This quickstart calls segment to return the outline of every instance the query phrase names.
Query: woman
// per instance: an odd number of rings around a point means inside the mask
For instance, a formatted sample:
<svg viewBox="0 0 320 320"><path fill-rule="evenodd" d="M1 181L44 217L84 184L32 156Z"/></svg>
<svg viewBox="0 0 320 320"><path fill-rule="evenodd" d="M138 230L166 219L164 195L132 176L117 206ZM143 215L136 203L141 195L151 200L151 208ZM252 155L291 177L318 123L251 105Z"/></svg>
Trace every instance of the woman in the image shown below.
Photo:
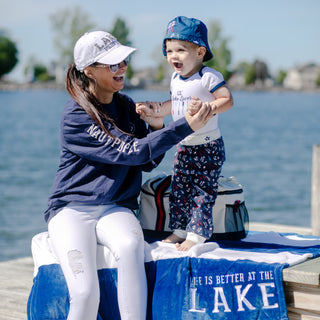
<svg viewBox="0 0 320 320"><path fill-rule="evenodd" d="M83 35L77 42L74 49L74 64L69 67L66 78L66 87L72 99L67 103L62 115L60 139L61 149L60 162L45 215L52 244L58 258L68 286L70 298L70 305L68 320L96 320L99 303L99 285L96 264L96 253L97 243L108 246L118 263L118 302L122 320L144 320L146 316L147 286L144 265L144 241L141 227L133 212L138 207L137 198L141 188L142 170L150 171L161 161L165 152L188 135L205 125L212 115L210 108L203 107L195 116L187 116L163 128L163 118L149 118L142 113L141 117L150 125L148 129L135 110L135 104L129 97L118 92L123 88L129 55L136 49L121 45L111 34L101 31L95 31Z"/></svg>

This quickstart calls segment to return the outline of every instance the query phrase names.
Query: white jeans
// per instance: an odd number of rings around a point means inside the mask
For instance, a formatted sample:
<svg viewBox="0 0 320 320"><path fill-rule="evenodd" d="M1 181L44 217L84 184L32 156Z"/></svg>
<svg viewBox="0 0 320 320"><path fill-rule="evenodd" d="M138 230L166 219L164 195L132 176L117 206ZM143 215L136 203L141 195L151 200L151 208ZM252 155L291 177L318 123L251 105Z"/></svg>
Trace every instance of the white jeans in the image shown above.
<svg viewBox="0 0 320 320"><path fill-rule="evenodd" d="M70 297L70 308L67 320L96 320L98 311L100 291L96 263L96 254L97 242L109 248L113 254L118 264L118 302L122 320L145 320L146 316L147 292L147 287L144 263L144 240L142 231L138 220L129 209L113 205L86 205L71 203L65 207L49 221L48 228L54 251L58 258L67 283Z"/></svg>

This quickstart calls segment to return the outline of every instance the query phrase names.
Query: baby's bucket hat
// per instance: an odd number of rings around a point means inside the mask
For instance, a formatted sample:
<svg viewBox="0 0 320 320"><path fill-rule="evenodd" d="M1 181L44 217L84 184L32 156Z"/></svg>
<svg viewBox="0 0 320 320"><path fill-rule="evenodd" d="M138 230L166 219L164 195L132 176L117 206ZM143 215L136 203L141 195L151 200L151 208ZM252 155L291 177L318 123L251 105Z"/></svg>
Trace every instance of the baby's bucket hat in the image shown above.
<svg viewBox="0 0 320 320"><path fill-rule="evenodd" d="M204 57L204 61L207 61L213 58L213 55L211 51L208 43L207 34L207 28L205 24L201 21L197 19L193 18L188 18L184 16L179 16L169 22L167 28L166 34L164 38L162 50L165 57L167 55L166 50L166 39L174 39L191 42L198 45L206 48L206 53Z"/></svg>

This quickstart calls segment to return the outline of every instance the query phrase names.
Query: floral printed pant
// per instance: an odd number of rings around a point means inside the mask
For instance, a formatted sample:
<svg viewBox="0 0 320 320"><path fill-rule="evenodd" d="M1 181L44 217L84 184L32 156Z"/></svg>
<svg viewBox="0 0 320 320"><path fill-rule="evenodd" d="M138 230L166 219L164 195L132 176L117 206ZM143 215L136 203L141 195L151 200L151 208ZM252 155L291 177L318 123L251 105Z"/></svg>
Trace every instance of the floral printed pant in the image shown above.
<svg viewBox="0 0 320 320"><path fill-rule="evenodd" d="M218 191L218 179L220 175L223 163L225 160L225 152L223 140L221 136L220 138L206 144L193 146L182 145L178 144L176 152L173 169L170 199L170 228L174 230L179 229L194 233L206 238L210 238L213 232L212 211Z"/></svg>

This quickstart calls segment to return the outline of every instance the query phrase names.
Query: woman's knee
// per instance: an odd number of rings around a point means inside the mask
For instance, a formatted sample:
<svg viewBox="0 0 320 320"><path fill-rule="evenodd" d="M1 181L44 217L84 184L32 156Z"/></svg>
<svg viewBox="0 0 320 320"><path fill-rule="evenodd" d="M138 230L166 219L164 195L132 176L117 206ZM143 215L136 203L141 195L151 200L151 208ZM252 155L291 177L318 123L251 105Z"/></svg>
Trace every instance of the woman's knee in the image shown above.
<svg viewBox="0 0 320 320"><path fill-rule="evenodd" d="M73 290L73 292L70 292L70 304L72 304L74 308L79 309L83 309L83 312L89 314L98 312L98 310L100 299L100 293L99 284L90 284L89 285L83 284L79 287Z"/></svg>
<svg viewBox="0 0 320 320"><path fill-rule="evenodd" d="M126 235L128 236L123 238L118 242L117 255L118 260L122 258L132 257L136 257L138 259L142 259L144 256L144 240L143 235L141 230L131 230L132 234L130 235Z"/></svg>

